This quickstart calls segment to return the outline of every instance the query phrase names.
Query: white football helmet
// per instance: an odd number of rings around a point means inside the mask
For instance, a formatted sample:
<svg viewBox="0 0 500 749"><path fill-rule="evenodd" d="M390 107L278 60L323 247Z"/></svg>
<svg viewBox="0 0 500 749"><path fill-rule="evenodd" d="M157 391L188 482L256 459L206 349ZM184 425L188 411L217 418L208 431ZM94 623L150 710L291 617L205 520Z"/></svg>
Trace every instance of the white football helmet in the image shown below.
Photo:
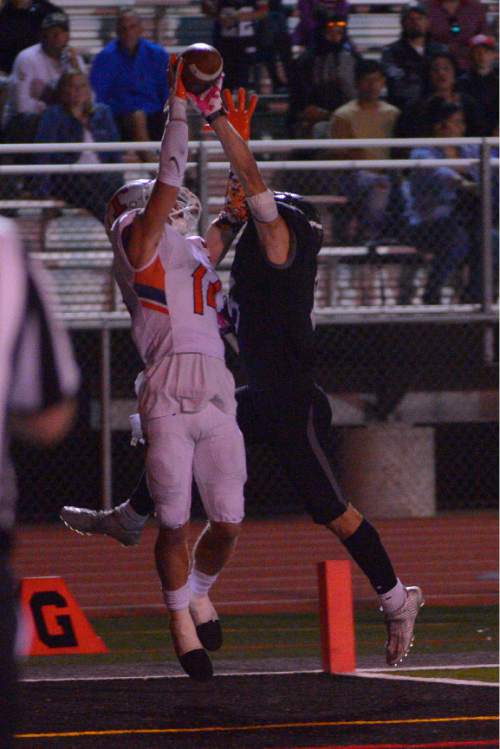
<svg viewBox="0 0 500 749"><path fill-rule="evenodd" d="M127 183L117 190L109 202L106 209L104 225L109 238L114 221L123 213L135 209L141 209L145 207L152 191L155 180L151 179L136 179Z"/></svg>
<svg viewBox="0 0 500 749"><path fill-rule="evenodd" d="M127 183L116 192L108 203L105 216L105 228L109 237L114 223L119 216L126 211L144 208L149 200L155 181L154 179L137 179ZM173 228L183 235L191 234L196 232L201 210L201 204L197 196L185 187L181 187L178 192L177 199L169 217Z"/></svg>

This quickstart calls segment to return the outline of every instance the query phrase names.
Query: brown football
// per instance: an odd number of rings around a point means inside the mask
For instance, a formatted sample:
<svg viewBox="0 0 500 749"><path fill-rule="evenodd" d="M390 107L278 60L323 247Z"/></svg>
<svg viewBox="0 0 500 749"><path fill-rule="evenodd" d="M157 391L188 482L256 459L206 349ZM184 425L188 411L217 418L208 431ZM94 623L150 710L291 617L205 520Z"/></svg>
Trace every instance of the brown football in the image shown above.
<svg viewBox="0 0 500 749"><path fill-rule="evenodd" d="M184 65L182 73L182 80L187 91L198 95L211 86L221 74L223 69L223 61L221 55L213 46L203 43L195 43L186 48L181 55Z"/></svg>

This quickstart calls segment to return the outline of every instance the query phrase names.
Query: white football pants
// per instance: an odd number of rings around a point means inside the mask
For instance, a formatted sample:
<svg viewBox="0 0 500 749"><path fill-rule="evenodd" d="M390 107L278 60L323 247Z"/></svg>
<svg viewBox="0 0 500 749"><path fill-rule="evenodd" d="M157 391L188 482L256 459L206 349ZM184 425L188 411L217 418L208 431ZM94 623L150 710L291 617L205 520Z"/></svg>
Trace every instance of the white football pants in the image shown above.
<svg viewBox="0 0 500 749"><path fill-rule="evenodd" d="M238 524L244 517L244 499L243 490L246 479L246 464L244 443L234 415L226 414L211 403L198 413L179 413L147 420L143 423L147 444L146 470L148 485L154 502L159 526L175 530L190 519L192 483L194 475L208 520Z"/></svg>

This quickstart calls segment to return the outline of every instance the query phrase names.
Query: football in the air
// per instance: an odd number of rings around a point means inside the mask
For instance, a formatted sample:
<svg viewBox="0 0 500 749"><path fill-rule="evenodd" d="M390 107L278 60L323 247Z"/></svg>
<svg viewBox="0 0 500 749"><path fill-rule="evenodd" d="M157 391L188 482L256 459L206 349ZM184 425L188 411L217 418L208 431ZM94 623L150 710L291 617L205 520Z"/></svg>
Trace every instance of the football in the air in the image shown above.
<svg viewBox="0 0 500 749"><path fill-rule="evenodd" d="M181 55L184 65L182 73L182 81L187 91L195 94L199 94L210 87L217 79L221 75L223 68L223 61L221 55L213 46L203 43L195 43L186 48Z"/></svg>

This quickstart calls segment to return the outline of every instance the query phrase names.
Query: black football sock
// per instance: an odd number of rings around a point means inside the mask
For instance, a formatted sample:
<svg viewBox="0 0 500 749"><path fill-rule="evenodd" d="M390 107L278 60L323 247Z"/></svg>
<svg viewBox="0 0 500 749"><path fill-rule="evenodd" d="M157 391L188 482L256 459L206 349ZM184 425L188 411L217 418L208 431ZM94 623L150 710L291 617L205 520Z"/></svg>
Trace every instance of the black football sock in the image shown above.
<svg viewBox="0 0 500 749"><path fill-rule="evenodd" d="M132 507L137 514L144 516L146 516L154 514L154 503L149 492L146 479L146 472L143 471L139 482L130 496L129 500Z"/></svg>
<svg viewBox="0 0 500 749"><path fill-rule="evenodd" d="M378 595L382 595L392 589L398 582L392 564L376 529L364 518L357 530L348 538L342 541L344 545L354 560L365 574Z"/></svg>

